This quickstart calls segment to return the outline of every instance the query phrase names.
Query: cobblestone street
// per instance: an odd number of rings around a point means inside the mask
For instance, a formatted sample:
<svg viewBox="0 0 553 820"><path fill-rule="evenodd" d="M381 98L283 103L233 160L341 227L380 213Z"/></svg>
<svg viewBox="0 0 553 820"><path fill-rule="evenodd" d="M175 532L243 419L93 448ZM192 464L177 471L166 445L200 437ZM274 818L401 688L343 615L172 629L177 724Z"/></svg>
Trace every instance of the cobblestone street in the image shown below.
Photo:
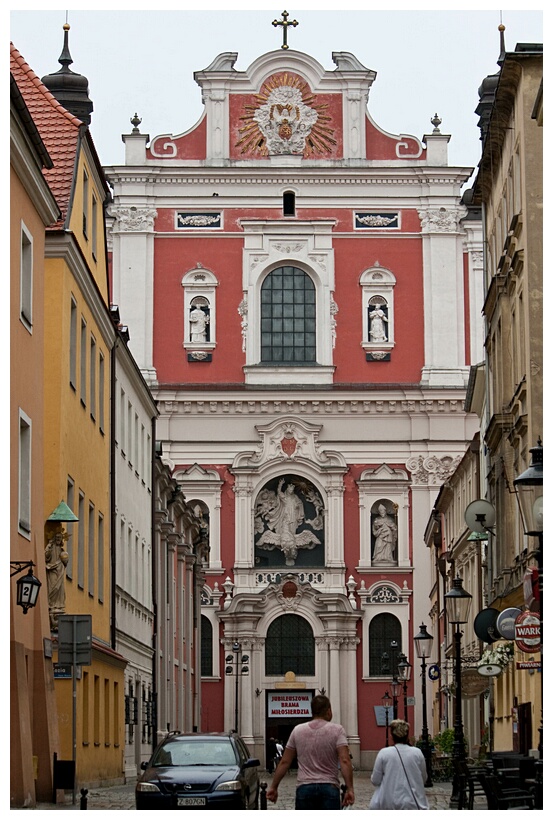
<svg viewBox="0 0 553 820"><path fill-rule="evenodd" d="M134 783L106 788L90 789L87 796L87 810L134 810ZM370 781L370 772L357 770L354 774L354 782L356 802L351 810L366 810L374 789ZM279 799L277 804L268 803L267 810L289 811L294 809L294 801L296 778L295 771L286 775L279 787ZM441 782L426 790L431 810L449 810L449 798L451 794L451 782ZM66 797L67 802L61 805L45 804L36 805L36 810L80 810L80 792L78 792L75 806L69 793ZM270 784L271 776L266 771L261 770L261 781ZM486 802L475 804L475 809L487 809Z"/></svg>

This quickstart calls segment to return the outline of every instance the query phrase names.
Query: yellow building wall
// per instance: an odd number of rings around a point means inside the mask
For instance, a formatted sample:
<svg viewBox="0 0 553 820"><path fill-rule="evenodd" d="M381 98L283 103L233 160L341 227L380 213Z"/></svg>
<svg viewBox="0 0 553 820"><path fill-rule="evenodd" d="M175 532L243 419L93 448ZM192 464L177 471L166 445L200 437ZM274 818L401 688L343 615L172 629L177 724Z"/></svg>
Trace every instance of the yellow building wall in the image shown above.
<svg viewBox="0 0 553 820"><path fill-rule="evenodd" d="M123 783L125 734L124 717L124 662L108 650L104 651L99 647L94 647L91 666L81 666L81 677L76 683L76 741L77 757L76 776L78 784L85 783L91 786ZM72 699L73 679L56 680L56 686L62 728L62 759L72 759L73 729Z"/></svg>
<svg viewBox="0 0 553 820"><path fill-rule="evenodd" d="M102 203L103 194L100 180L91 157L87 151L82 151L79 157L77 172L77 185L75 191L69 226L77 241L86 261L87 266L106 304L109 300L104 220L104 213Z"/></svg>
<svg viewBox="0 0 553 820"><path fill-rule="evenodd" d="M65 548L69 555L66 571L66 614L88 614L92 615L93 656L91 665L81 667L82 679L77 682L76 773L77 785L122 782L124 739L124 660L111 649L111 493L110 355L114 334L109 316L102 202L103 192L97 185L96 173L83 152L79 160L71 221L76 233L53 235L45 266L45 367L47 375L44 393L45 442L44 465L45 518L49 516L63 499L79 519L76 523L46 525L44 537L61 526L66 534ZM55 683L60 729L61 758L73 759L73 732L72 681L58 678ZM86 237L83 231L83 169L88 173L88 200L90 205L93 192L97 199L96 253L92 252L91 206Z"/></svg>

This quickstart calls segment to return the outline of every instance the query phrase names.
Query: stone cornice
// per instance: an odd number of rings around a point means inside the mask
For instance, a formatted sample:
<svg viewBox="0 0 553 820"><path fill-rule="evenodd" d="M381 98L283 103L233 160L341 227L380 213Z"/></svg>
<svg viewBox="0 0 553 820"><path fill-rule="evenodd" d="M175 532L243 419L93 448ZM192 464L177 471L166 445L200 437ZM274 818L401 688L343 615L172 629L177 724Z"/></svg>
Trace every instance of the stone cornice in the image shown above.
<svg viewBox="0 0 553 820"><path fill-rule="evenodd" d="M419 414L432 415L465 415L464 406L465 390L455 392L449 390L447 394L431 397L420 396L407 397L382 395L369 399L361 396L339 397L323 397L316 399L291 395L288 399L265 397L238 397L210 396L194 397L189 394L185 397L179 396L177 391L164 395L164 391L159 391L156 396L160 417L187 415L209 416L286 415L326 416L407 415Z"/></svg>
<svg viewBox="0 0 553 820"><path fill-rule="evenodd" d="M423 165L406 168L403 162L398 161L398 167L388 163L383 167L373 163L370 167L359 166L345 167L312 166L292 169L263 167L258 168L233 165L224 168L209 166L156 164L134 168L127 166L108 167L103 169L113 185L149 185L153 183L160 186L189 185L228 185L235 188L247 185L273 184L284 185L304 185L312 183L319 188L323 185L423 185L430 182L434 185L462 185L470 176L472 169L467 167L439 168L427 167Z"/></svg>

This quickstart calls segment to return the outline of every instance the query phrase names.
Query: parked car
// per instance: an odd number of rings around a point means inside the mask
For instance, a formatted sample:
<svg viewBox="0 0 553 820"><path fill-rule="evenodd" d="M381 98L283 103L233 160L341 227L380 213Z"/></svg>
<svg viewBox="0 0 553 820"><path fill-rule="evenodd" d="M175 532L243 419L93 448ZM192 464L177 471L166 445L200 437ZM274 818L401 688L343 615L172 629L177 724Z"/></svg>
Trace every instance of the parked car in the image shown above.
<svg viewBox="0 0 553 820"><path fill-rule="evenodd" d="M242 738L232 733L170 733L157 747L149 762L142 764L144 770L135 787L136 809L255 809L259 809L260 783L258 770L260 759L252 758Z"/></svg>

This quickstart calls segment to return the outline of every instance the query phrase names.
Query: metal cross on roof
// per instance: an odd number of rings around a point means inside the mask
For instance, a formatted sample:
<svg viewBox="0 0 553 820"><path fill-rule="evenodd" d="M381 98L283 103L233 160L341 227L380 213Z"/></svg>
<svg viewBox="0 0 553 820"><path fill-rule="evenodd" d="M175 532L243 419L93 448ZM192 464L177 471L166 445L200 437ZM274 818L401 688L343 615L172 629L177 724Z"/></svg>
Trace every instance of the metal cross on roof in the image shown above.
<svg viewBox="0 0 553 820"><path fill-rule="evenodd" d="M283 49L288 49L289 47L287 43L287 30L289 26L295 27L299 25L298 21L294 20L289 22L288 19L289 15L287 11L282 11L282 17L283 19L279 21L275 19L272 24L276 27L278 26L282 26L283 36L283 43L281 47Z"/></svg>

